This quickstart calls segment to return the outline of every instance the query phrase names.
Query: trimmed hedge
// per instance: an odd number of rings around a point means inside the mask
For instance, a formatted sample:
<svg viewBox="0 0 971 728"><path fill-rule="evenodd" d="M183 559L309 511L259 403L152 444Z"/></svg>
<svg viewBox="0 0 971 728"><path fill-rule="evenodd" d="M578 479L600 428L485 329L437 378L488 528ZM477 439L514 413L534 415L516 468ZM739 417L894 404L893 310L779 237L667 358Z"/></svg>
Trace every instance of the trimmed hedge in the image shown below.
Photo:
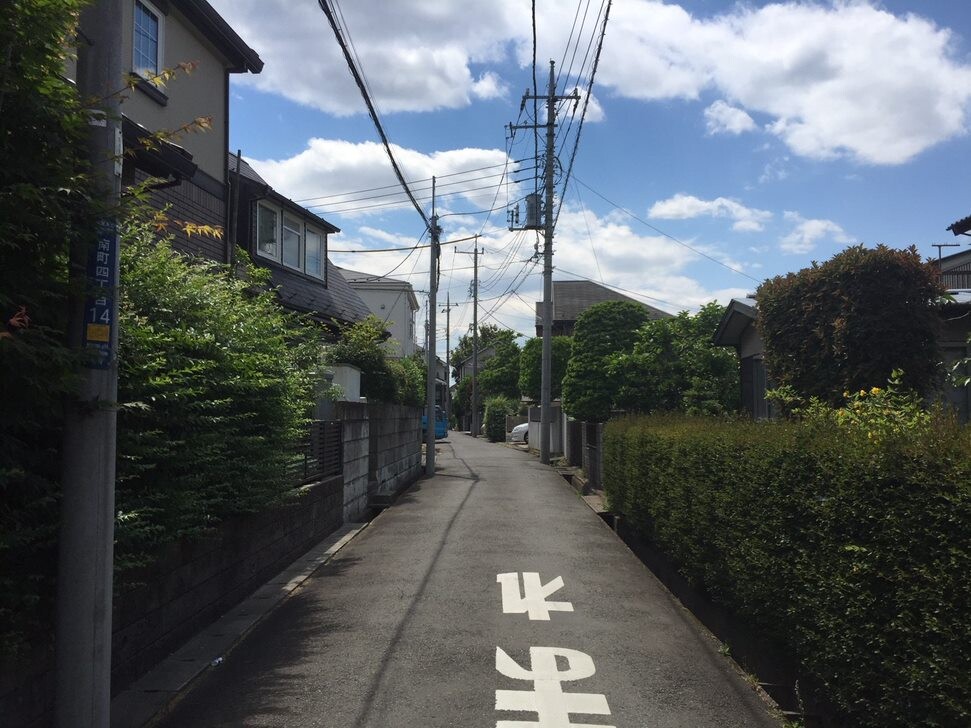
<svg viewBox="0 0 971 728"><path fill-rule="evenodd" d="M610 422L604 436L605 481L609 505L675 560L684 576L790 652L852 726L971 726L971 430L942 420L887 438L866 427L819 422L767 423L729 422L703 418L652 417Z"/></svg>
<svg viewBox="0 0 971 728"><path fill-rule="evenodd" d="M500 395L486 399L484 420L485 434L490 442L504 442L506 437L505 422L505 416L515 414L517 410L517 403L511 399Z"/></svg>

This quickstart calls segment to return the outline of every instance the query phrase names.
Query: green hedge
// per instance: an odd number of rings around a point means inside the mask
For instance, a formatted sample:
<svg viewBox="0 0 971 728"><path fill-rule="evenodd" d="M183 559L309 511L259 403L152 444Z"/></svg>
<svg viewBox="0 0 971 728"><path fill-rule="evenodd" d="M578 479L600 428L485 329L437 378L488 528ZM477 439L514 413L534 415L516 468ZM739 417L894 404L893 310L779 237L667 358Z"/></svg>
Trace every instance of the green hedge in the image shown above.
<svg viewBox="0 0 971 728"><path fill-rule="evenodd" d="M605 481L610 506L673 558L687 578L793 654L853 726L971 726L971 431L938 419L912 430L896 428L890 435L841 415L825 422L765 423L730 422L698 418L644 418L608 423L604 439Z"/></svg>
<svg viewBox="0 0 971 728"><path fill-rule="evenodd" d="M138 563L159 544L198 534L233 514L256 512L285 498L295 485L289 469L313 404L321 354L320 331L282 310L274 292L266 289L267 271L248 266L244 279L229 275L225 266L188 259L174 252L168 240L158 240L145 222L128 222L122 231L118 445L116 571Z"/></svg>
<svg viewBox="0 0 971 728"><path fill-rule="evenodd" d="M512 399L501 396L497 396L486 399L484 420L485 434L490 442L504 442L506 437L505 422L505 416L515 414L517 410L517 403Z"/></svg>

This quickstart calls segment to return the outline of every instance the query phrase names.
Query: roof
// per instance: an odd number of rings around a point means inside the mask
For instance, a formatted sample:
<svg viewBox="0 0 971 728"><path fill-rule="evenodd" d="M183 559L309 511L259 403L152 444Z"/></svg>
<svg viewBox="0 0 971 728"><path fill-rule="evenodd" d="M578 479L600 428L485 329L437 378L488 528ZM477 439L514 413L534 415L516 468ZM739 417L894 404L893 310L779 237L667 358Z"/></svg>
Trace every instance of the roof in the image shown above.
<svg viewBox="0 0 971 728"><path fill-rule="evenodd" d="M968 216L951 224L945 230L951 231L955 236L963 234L971 230L971 216Z"/></svg>
<svg viewBox="0 0 971 728"><path fill-rule="evenodd" d="M171 4L181 12L230 62L229 73L260 73L263 67L263 63L256 51L246 44L233 29L206 0L170 0Z"/></svg>
<svg viewBox="0 0 971 728"><path fill-rule="evenodd" d="M552 281L553 321L576 321L581 313L595 304L607 301L625 301L638 304L647 309L652 319L672 317L669 313L649 305L592 281ZM536 302L536 324L541 325L541 302Z"/></svg>
<svg viewBox="0 0 971 728"><path fill-rule="evenodd" d="M712 339L713 343L718 346L739 346L743 332L756 319L757 309L755 300L751 298L733 299L726 308L718 327Z"/></svg>
<svg viewBox="0 0 971 728"><path fill-rule="evenodd" d="M261 194L279 204L292 213L312 222L329 233L339 233L340 229L324 219L274 190L256 171L244 158L240 158L232 152L227 153L227 172L231 179L235 175L237 162L239 159L240 177L250 183L262 188Z"/></svg>
<svg viewBox="0 0 971 728"><path fill-rule="evenodd" d="M132 152L138 167L153 176L163 178L171 176L177 179L192 179L198 168L189 152L182 147L164 139L159 139L143 126L123 114L122 119L123 141L125 148Z"/></svg>
<svg viewBox="0 0 971 728"><path fill-rule="evenodd" d="M942 272L947 272L964 269L971 269L971 249L960 251L956 253L941 257L938 261L934 261Z"/></svg>
<svg viewBox="0 0 971 728"><path fill-rule="evenodd" d="M314 283L308 280L306 285L301 285L302 280L296 279L285 270L277 266L265 265L271 272L272 285L276 287L283 303L290 307L309 313L321 321L328 322L333 318L343 323L351 323L363 320L370 315L371 311L344 279L336 266L328 263L327 282L326 288L318 282Z"/></svg>

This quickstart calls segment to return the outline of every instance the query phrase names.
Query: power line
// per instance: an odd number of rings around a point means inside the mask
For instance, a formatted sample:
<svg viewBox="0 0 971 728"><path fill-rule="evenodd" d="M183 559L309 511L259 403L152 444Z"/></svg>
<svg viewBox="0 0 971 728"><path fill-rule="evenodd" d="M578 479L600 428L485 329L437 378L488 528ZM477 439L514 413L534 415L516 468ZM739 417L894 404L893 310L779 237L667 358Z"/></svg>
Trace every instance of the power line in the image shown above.
<svg viewBox="0 0 971 728"><path fill-rule="evenodd" d="M762 281L707 254L696 248L682 241L639 217L629 210L610 200L575 176L572 176L574 180L615 208L620 211L666 238L706 259L731 271L737 274L747 278L757 283L762 283Z"/></svg>
<svg viewBox="0 0 971 728"><path fill-rule="evenodd" d="M356 66L346 43L341 33L333 13L328 4L328 0L318 0L318 4L327 17L350 70L366 104L370 116L377 130L398 180L427 228L430 223L424 211L413 196L392 152L388 138L384 130L361 74Z"/></svg>
<svg viewBox="0 0 971 728"><path fill-rule="evenodd" d="M412 246L376 249L338 250L328 250L328 253L352 254L371 253L402 252L430 248L432 244L424 245L419 245ZM461 238L444 242L440 242L439 245L450 245L474 239L477 236L468 236Z"/></svg>

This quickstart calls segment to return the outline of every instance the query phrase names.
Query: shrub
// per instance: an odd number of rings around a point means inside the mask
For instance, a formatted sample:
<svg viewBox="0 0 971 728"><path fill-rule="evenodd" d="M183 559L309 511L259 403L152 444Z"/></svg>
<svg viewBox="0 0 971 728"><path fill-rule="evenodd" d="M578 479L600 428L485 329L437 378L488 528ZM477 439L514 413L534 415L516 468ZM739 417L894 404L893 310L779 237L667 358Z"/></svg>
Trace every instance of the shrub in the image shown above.
<svg viewBox="0 0 971 728"><path fill-rule="evenodd" d="M886 381L893 369L903 369L907 386L923 394L933 387L939 374L938 338L941 320L935 303L944 292L932 265L924 263L915 249L895 250L881 245L869 250L861 246L850 247L824 263L766 281L756 291L759 310L757 325L764 344L767 370L779 385L791 385L797 393L836 403L839 392L866 389Z"/></svg>
<svg viewBox="0 0 971 728"><path fill-rule="evenodd" d="M492 442L504 442L506 434L505 419L507 415L514 415L517 411L517 403L512 399L500 396L496 396L486 400L484 421L486 437Z"/></svg>
<svg viewBox="0 0 971 728"><path fill-rule="evenodd" d="M605 479L609 504L673 558L688 578L794 655L851 726L965 726L971 723L971 689L967 626L971 613L971 543L971 432L939 417L917 416L896 392L871 391L853 396L845 409L824 411L822 404L800 421L781 423L747 423L671 416L621 420L607 424L604 443ZM890 426L890 409L900 404L905 425Z"/></svg>
<svg viewBox="0 0 971 728"><path fill-rule="evenodd" d="M266 284L266 272L249 266L245 281L231 276L223 265L189 260L173 252L168 240L157 240L147 225L136 221L123 228L119 398L116 563L121 569L138 563L156 544L199 533L231 514L257 511L282 499L294 485L287 471L296 444L303 436L308 414L313 404L321 349L318 331L282 310Z"/></svg>
<svg viewBox="0 0 971 728"><path fill-rule="evenodd" d="M0 246L0 653L18 651L27 635L49 639L58 512L63 403L75 393L78 361L66 344L68 277L68 251L72 240L89 233L93 216L84 143L86 124L74 86L63 78L65 50L76 33L77 14L85 3L77 0L53 2L0 2L0 66Z"/></svg>

